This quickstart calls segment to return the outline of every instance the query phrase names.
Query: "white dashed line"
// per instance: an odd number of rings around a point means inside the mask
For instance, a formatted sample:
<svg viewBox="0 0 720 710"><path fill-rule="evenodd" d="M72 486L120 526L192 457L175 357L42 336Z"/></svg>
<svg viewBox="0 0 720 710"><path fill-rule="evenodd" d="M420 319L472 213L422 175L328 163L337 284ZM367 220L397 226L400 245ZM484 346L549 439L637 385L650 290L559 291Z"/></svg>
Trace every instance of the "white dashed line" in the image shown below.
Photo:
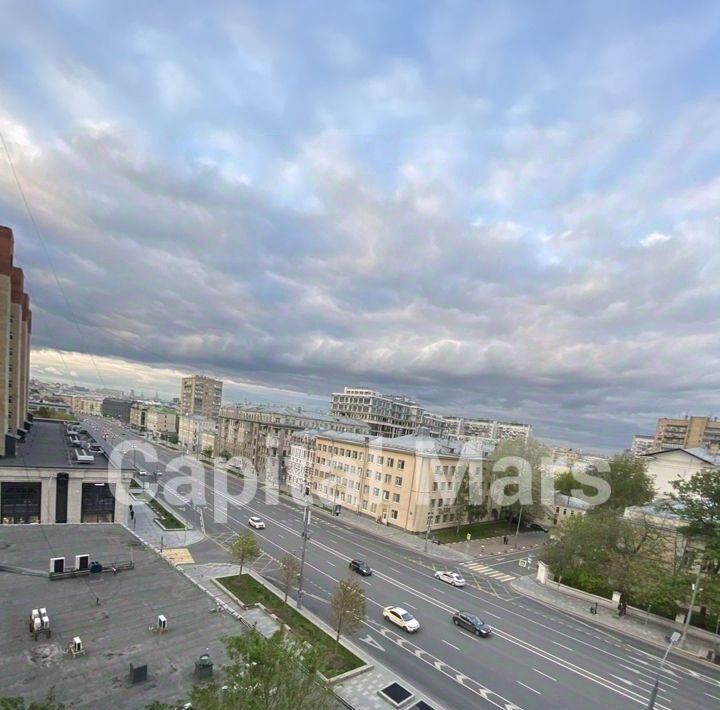
<svg viewBox="0 0 720 710"><path fill-rule="evenodd" d="M460 650L459 647L458 647L451 643L443 639L442 638L442 642L453 648L457 650Z"/></svg>
<svg viewBox="0 0 720 710"><path fill-rule="evenodd" d="M557 679L535 668L533 668L534 671L539 674L557 683Z"/></svg>
<svg viewBox="0 0 720 710"><path fill-rule="evenodd" d="M539 695L543 694L539 691L525 684L520 681L515 681L519 684L531 691Z"/></svg>

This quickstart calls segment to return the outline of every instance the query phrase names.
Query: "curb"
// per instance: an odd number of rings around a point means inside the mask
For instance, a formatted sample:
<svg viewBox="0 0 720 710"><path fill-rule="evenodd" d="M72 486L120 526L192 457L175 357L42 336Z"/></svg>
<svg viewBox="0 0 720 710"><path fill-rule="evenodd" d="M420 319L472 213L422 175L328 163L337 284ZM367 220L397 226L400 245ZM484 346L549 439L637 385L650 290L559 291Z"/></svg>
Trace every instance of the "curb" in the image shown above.
<svg viewBox="0 0 720 710"><path fill-rule="evenodd" d="M535 602L553 610L560 611L581 620L586 623L596 625L612 631L634 640L644 642L663 650L667 648L667 644L663 644L651 639L636 635L626 630L618 628L595 618L590 619L573 610L567 609L559 605L539 598L530 593L516 587L514 581L509 583L515 592ZM718 665L690 652L677 648L672 648L670 654L678 655L701 663L706 666L717 669Z"/></svg>

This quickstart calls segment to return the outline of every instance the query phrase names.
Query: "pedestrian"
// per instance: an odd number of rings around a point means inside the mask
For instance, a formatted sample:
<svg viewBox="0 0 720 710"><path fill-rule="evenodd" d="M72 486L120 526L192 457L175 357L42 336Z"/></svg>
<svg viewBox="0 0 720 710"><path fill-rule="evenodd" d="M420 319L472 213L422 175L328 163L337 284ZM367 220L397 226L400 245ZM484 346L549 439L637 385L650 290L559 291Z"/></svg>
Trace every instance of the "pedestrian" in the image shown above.
<svg viewBox="0 0 720 710"><path fill-rule="evenodd" d="M503 544L507 545L508 543L508 537L509 536L505 535L503 537Z"/></svg>
<svg viewBox="0 0 720 710"><path fill-rule="evenodd" d="M131 521L134 521L135 514L131 507L130 512L130 517Z"/></svg>

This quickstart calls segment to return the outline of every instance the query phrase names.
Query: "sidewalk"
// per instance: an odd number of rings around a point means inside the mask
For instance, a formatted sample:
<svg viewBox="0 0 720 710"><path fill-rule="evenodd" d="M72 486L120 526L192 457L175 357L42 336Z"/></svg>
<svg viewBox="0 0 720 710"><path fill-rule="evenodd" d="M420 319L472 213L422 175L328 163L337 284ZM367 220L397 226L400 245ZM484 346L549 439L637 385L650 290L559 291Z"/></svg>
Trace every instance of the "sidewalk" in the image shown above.
<svg viewBox="0 0 720 710"><path fill-rule="evenodd" d="M562 591L540 583L530 576L524 576L509 583L514 590L543 604L574 615L588 622L595 623L631 636L657 645L663 648L667 647L666 637L679 626L668 620L668 625L662 625L644 615L641 610L628 610L629 614L620 618L614 609L599 605L596 614L590 614L591 603L586 600L570 596ZM672 653L681 653L705 661L707 649L711 644L688 636L683 649L673 648Z"/></svg>

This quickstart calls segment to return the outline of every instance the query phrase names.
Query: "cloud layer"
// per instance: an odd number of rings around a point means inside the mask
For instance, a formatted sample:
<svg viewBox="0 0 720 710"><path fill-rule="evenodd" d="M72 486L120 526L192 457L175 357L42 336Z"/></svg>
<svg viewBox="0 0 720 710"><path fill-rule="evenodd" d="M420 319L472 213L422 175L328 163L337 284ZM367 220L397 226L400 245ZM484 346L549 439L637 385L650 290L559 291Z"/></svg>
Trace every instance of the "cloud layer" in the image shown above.
<svg viewBox="0 0 720 710"><path fill-rule="evenodd" d="M630 12L624 4L574 4L572 11L478 3L347 3L330 14L319 5L214 3L200 15L194 4L50 3L41 13L23 3L9 4L8 19L18 29L0 52L0 127L44 240L32 228L0 149L0 222L12 226L34 304L34 346L97 355L111 380L141 364L166 372L199 370L268 388L322 396L345 384L365 384L410 394L437 411L530 420L541 435L594 447L621 447L660 415L715 413L720 380L718 211L720 207L720 100L707 68L718 65L720 16L713 3L694 3L692 12L659 2ZM36 368L68 368L44 351Z"/></svg>

